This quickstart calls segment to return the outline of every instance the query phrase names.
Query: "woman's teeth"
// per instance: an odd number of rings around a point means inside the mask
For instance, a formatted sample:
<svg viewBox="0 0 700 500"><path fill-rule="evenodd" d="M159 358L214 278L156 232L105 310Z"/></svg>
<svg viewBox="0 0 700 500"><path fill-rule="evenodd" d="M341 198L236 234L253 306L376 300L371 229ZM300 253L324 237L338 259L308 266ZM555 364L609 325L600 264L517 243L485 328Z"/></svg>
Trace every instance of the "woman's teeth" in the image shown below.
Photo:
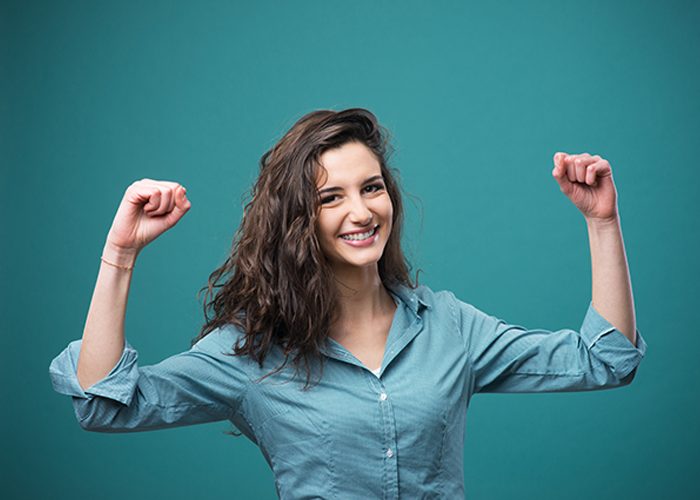
<svg viewBox="0 0 700 500"><path fill-rule="evenodd" d="M369 231L368 232L350 235L344 235L340 237L347 240L362 240L366 239L370 237L375 233L378 226L376 226L376 227Z"/></svg>

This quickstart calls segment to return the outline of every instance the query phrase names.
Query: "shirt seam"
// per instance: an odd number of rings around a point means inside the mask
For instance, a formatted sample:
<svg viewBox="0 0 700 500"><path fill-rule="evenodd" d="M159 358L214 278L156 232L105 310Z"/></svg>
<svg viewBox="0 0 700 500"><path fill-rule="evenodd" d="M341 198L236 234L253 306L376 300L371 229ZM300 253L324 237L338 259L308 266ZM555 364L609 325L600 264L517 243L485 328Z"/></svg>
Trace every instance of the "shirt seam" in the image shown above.
<svg viewBox="0 0 700 500"><path fill-rule="evenodd" d="M457 299L453 292L449 291L448 292L451 296L453 300L448 302L448 306L452 314L453 319L455 327L458 337L462 342L467 358L471 365L471 355L470 357L471 346L467 338L463 333L461 327L459 319L459 314L457 309L456 304Z"/></svg>
<svg viewBox="0 0 700 500"><path fill-rule="evenodd" d="M442 435L441 446L438 464L437 489L443 496L445 495L444 491L445 483L443 475L445 470L444 462L446 443L448 432L449 423L447 418L449 411L449 407L446 406L443 410L442 417Z"/></svg>
<svg viewBox="0 0 700 500"><path fill-rule="evenodd" d="M519 375L535 375L542 376L565 377L579 377L585 375L585 372L567 372L535 371L513 371L512 374Z"/></svg>
<svg viewBox="0 0 700 500"><path fill-rule="evenodd" d="M240 370L245 376L248 381L244 387L244 392L236 408L230 405L226 405L229 411L227 412L228 416L226 418L230 420L237 416L243 407L246 400L249 394L250 385L253 383L251 378L247 370L241 366ZM227 357L232 357L232 352L229 350L220 350L219 353ZM206 354L206 350L201 348L198 344L194 344L192 348L197 350ZM244 414L241 414L248 424L250 425L250 423Z"/></svg>
<svg viewBox="0 0 700 500"><path fill-rule="evenodd" d="M248 380L248 382L245 386L244 394L241 398L237 408L233 409L232 407L232 412L230 414L229 419L232 419L236 416L240 414L244 419L249 426L252 426L245 414L242 410L250 392L250 387L253 383L252 379L248 373L245 369L241 368L241 370L244 374Z"/></svg>

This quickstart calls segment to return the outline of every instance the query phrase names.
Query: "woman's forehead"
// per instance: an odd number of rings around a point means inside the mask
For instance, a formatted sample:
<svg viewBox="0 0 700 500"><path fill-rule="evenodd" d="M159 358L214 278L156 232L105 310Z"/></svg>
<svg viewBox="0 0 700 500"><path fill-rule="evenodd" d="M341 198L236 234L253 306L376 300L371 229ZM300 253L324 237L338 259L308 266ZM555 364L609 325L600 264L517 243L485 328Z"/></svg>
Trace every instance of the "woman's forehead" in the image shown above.
<svg viewBox="0 0 700 500"><path fill-rule="evenodd" d="M329 150L323 153L320 158L317 180L318 187L335 186L340 187L360 184L370 177L381 174L381 168L379 162L369 148L360 143L349 143L340 147Z"/></svg>

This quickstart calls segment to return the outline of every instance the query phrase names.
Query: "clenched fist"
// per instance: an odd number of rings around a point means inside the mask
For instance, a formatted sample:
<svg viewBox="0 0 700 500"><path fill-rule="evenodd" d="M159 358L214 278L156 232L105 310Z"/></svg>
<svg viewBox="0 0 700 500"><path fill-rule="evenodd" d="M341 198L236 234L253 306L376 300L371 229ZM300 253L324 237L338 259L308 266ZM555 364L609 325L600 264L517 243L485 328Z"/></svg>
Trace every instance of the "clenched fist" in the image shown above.
<svg viewBox="0 0 700 500"><path fill-rule="evenodd" d="M569 154L562 152L557 152L554 156L554 168L551 173L558 183L561 190L581 212L587 220L606 221L615 220L618 216L617 193L613 179L610 163L599 155L592 156L588 153L578 154Z"/></svg>
<svg viewBox="0 0 700 500"><path fill-rule="evenodd" d="M107 245L120 251L137 253L160 235L175 225L190 208L192 203L186 198L186 189L178 183L166 181L158 181L150 179L142 179L131 184L127 189L120 204L107 237Z"/></svg>

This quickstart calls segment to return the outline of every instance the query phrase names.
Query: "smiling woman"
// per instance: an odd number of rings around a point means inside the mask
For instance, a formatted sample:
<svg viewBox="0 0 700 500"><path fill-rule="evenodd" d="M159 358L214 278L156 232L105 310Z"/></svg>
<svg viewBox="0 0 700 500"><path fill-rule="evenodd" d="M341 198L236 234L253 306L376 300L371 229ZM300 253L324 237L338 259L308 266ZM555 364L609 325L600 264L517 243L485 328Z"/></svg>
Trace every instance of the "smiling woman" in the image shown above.
<svg viewBox="0 0 700 500"><path fill-rule="evenodd" d="M252 200L247 206L231 258L210 277L209 292L226 272L233 272L224 289L209 305L217 313L204 327L196 342L214 329L231 322L247 333L245 343L235 352L249 355L261 363L273 345L282 346L286 354L292 355L295 368L304 367L310 385L313 366L319 362L321 371L324 364L319 348L326 339L346 328L357 309L350 310L343 299L349 289L371 303L370 315L364 314L365 322L386 317L394 308L388 292L382 284L403 284L414 287L408 275L409 265L400 246L403 211L399 187L387 162L387 134L370 111L358 108L341 111L316 111L303 116L273 148L262 156L260 175L252 190ZM369 240L347 239L347 233L367 232L377 225L379 230Z"/></svg>
<svg viewBox="0 0 700 500"><path fill-rule="evenodd" d="M630 384L647 347L630 318L631 295L625 292L626 261L615 221L614 190L608 164L598 156L557 154L553 174L563 190L589 217L594 275L594 300L630 331L622 333L590 303L579 331L528 329L487 314L448 291L437 291L412 283L400 242L403 219L402 197L393 170L387 166L386 133L369 110L355 108L342 111L315 111L302 117L260 161L260 172L227 260L209 276L204 309L205 323L190 349L150 366L139 366L137 352L126 340L123 329L130 279L136 257L144 246L174 225L191 208L183 187L176 183L143 179L129 186L110 229L82 340L74 341L51 362L50 373L55 390L71 397L81 427L98 432L129 432L227 420L258 446L274 473L280 498L464 498L463 452L466 411L473 394L481 392L540 392L600 390Z"/></svg>

